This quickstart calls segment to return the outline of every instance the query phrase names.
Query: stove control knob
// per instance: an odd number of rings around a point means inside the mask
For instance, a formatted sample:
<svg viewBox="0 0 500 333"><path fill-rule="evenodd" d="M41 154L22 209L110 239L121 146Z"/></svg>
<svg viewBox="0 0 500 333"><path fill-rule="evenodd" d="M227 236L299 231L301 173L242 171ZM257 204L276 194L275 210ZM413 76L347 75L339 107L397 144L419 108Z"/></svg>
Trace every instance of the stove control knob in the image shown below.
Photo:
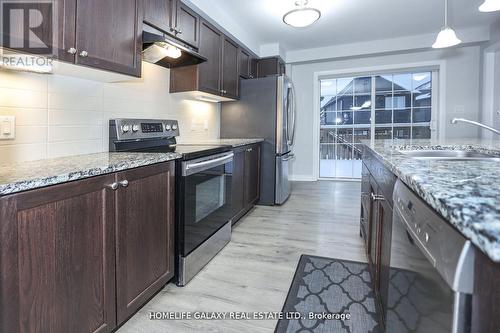
<svg viewBox="0 0 500 333"><path fill-rule="evenodd" d="M169 124L165 124L165 129L166 131L170 131L171 129L171 125Z"/></svg>
<svg viewBox="0 0 500 333"><path fill-rule="evenodd" d="M135 132L139 131L139 125L138 124L134 124L132 127L132 131Z"/></svg>
<svg viewBox="0 0 500 333"><path fill-rule="evenodd" d="M173 124L172 126L172 130L175 130L173 131L177 130L178 127L177 124Z"/></svg>
<svg viewBox="0 0 500 333"><path fill-rule="evenodd" d="M123 133L126 133L130 131L130 125L126 124L125 124L121 126L121 129Z"/></svg>

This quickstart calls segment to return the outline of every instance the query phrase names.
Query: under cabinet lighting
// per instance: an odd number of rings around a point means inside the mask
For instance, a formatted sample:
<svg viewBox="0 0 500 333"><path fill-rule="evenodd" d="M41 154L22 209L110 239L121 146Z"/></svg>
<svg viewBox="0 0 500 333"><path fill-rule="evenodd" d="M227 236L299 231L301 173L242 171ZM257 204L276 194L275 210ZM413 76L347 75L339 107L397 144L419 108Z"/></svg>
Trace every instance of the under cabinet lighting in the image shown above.
<svg viewBox="0 0 500 333"><path fill-rule="evenodd" d="M500 11L500 0L485 0L483 4L479 7L479 11L484 12L489 12Z"/></svg>
<svg viewBox="0 0 500 333"><path fill-rule="evenodd" d="M201 101L214 103L218 103L219 101L215 99L210 98L205 96L197 96L196 99Z"/></svg>

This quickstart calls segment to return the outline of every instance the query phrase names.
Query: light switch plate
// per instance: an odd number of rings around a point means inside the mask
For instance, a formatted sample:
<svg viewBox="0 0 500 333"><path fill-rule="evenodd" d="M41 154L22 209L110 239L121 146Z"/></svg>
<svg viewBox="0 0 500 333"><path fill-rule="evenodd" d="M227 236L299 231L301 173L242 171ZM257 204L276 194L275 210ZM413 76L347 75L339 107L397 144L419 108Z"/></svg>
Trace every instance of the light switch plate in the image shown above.
<svg viewBox="0 0 500 333"><path fill-rule="evenodd" d="M0 140L10 140L15 139L15 117L13 116L0 116Z"/></svg>

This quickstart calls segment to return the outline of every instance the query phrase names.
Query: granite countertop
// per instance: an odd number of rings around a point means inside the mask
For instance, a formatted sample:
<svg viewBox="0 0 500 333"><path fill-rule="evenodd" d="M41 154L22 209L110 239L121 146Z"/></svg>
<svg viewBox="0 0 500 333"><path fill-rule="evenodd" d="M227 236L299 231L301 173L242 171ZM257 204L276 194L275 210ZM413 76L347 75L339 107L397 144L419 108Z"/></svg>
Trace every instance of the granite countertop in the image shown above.
<svg viewBox="0 0 500 333"><path fill-rule="evenodd" d="M500 262L500 164L499 160L485 161L481 160L461 161L427 160L417 160L399 153L398 150L431 149L471 150L484 152L500 157L500 140L477 140L463 139L461 140L435 141L429 140L398 141L386 140L364 141L363 143L373 151L382 163L386 166L400 179L474 244L495 262Z"/></svg>
<svg viewBox="0 0 500 333"><path fill-rule="evenodd" d="M0 196L6 195L28 190L49 186L76 180L148 165L164 162L181 158L181 154L171 153L98 153L41 160L19 163L6 164L0 165Z"/></svg>
<svg viewBox="0 0 500 333"><path fill-rule="evenodd" d="M215 139L211 140L197 141L179 142L179 144L204 144L225 145L232 146L233 148L261 142L265 141L264 140L263 138L241 138L237 139Z"/></svg>

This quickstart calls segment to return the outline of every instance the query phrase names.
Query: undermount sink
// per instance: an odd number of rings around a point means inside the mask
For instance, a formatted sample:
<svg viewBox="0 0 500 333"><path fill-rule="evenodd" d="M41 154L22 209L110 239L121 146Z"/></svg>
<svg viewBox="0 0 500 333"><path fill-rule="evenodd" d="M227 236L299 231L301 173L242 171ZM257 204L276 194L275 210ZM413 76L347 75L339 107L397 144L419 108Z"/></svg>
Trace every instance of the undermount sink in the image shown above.
<svg viewBox="0 0 500 333"><path fill-rule="evenodd" d="M443 160L458 161L479 160L500 161L500 157L479 152L475 151L457 150L400 150L399 152L402 154L415 159L424 160Z"/></svg>

